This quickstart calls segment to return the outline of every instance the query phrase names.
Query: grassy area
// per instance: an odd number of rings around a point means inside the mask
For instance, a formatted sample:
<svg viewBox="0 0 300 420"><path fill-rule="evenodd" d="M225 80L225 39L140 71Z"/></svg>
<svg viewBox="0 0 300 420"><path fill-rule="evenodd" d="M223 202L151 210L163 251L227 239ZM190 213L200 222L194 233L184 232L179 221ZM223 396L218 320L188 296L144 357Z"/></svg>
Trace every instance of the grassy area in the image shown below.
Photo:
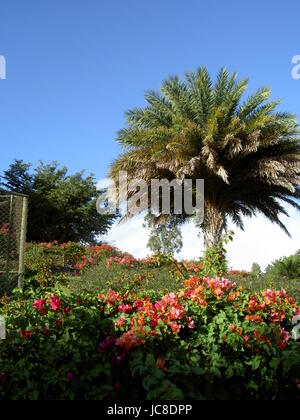
<svg viewBox="0 0 300 420"><path fill-rule="evenodd" d="M166 293L172 291L178 291L182 285L181 280L173 270L168 267L144 267L140 266L132 268L115 265L108 268L104 260L102 260L95 266L90 268L79 277L69 277L67 281L63 284L58 284L57 287L67 293L74 294L78 294L82 292L87 292L98 293L103 290L114 289L122 292L128 290L136 293L151 290L157 293L157 295ZM300 279L281 279L275 278L265 275L256 276L251 274L244 278L239 278L228 276L226 277L243 287L244 291L253 294L267 289L276 290L284 289L290 297L293 297L300 306Z"/></svg>
<svg viewBox="0 0 300 420"><path fill-rule="evenodd" d="M114 265L107 267L105 261L101 260L96 266L89 269L79 277L73 277L69 279L67 284L61 287L65 290L69 290L69 292L77 294L84 291L87 292L98 293L104 290L115 289L119 291L124 291L128 290L137 293L143 291L152 290L158 294L170 291L177 291L180 286L180 282L174 273L172 273L168 267L152 268L138 266L133 268Z"/></svg>
<svg viewBox="0 0 300 420"><path fill-rule="evenodd" d="M33 289L32 278L36 279L34 284L42 287L51 286L68 295L77 295L83 292L96 293L110 289L115 289L121 292L130 291L135 293L146 292L150 290L158 296L172 291L176 292L182 285L181 281L191 275L204 276L208 274L202 271L203 263L191 262L180 263L172 259L162 258L155 258L138 261L128 254L124 254L112 247L104 247L97 250L93 248L86 257L84 248L76 244L69 244L60 248L57 244L49 247L29 244L26 255L27 275L29 288ZM278 290L285 289L288 295L292 297L300 304L300 278L298 268L298 253L294 256L276 261L269 266L265 273L254 269L250 273L238 271L231 271L223 275L242 286L246 292L253 294L267 289ZM292 267L289 261L293 261ZM75 266L80 267L77 271Z"/></svg>
<svg viewBox="0 0 300 420"><path fill-rule="evenodd" d="M244 290L252 294L256 293L260 291L269 289L272 290L279 290L283 289L287 291L288 296L293 297L300 306L300 279L285 279L275 278L265 275L258 276L254 276L250 274L246 279L239 279L235 281L240 285L243 286Z"/></svg>

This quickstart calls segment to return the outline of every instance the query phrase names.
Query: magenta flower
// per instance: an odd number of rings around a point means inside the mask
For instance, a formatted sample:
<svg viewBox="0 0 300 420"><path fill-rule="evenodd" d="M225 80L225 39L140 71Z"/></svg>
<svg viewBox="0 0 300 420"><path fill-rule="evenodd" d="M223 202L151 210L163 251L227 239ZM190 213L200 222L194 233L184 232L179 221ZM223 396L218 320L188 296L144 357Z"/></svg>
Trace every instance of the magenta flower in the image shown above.
<svg viewBox="0 0 300 420"><path fill-rule="evenodd" d="M105 352L109 347L115 343L115 339L110 337L107 337L103 342L99 344L98 348L98 352L101 353Z"/></svg>
<svg viewBox="0 0 300 420"><path fill-rule="evenodd" d="M38 299L40 300L35 300L33 306L35 307L39 314L43 315L46 314L47 311L45 307L47 301L45 300L47 299Z"/></svg>
<svg viewBox="0 0 300 420"><path fill-rule="evenodd" d="M61 306L61 302L59 298L55 296L51 296L50 299L50 306L53 311L57 311Z"/></svg>
<svg viewBox="0 0 300 420"><path fill-rule="evenodd" d="M71 381L73 378L73 373L70 371L69 370L66 374L66 377L68 381Z"/></svg>

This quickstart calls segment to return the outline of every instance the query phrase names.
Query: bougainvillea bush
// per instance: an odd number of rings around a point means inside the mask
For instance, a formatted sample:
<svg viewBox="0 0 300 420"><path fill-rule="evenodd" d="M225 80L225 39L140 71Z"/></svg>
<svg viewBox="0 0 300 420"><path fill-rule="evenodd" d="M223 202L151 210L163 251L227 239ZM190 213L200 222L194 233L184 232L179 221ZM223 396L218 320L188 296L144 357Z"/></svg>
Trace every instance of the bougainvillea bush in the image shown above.
<svg viewBox="0 0 300 420"><path fill-rule="evenodd" d="M299 398L300 358L299 343L291 338L291 319L300 312L293 299L288 297L284 290L278 291L267 290L255 295L248 294L229 280L221 278L201 278L194 275L184 281L180 290L157 298L157 293L146 291L138 293L105 290L97 295L66 296L52 291L39 291L35 297L25 299L16 295L13 300L2 299L0 314L7 320L7 339L0 343L0 399L163 399L276 399Z"/></svg>

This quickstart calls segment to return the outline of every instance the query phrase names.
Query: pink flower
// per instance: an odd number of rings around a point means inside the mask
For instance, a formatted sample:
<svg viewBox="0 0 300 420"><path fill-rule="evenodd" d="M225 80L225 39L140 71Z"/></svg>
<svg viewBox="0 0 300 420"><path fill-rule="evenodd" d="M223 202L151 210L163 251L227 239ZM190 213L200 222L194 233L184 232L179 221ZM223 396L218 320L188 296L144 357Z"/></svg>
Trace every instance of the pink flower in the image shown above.
<svg viewBox="0 0 300 420"><path fill-rule="evenodd" d="M122 327L126 321L126 318L123 316L121 317L115 322L115 326L120 327Z"/></svg>
<svg viewBox="0 0 300 420"><path fill-rule="evenodd" d="M55 296L51 296L50 299L50 306L53 311L57 311L61 306L61 302L59 298Z"/></svg>
<svg viewBox="0 0 300 420"><path fill-rule="evenodd" d="M172 307L169 312L170 318L173 319L180 319L184 316L185 312L184 309L180 308L178 308Z"/></svg>
<svg viewBox="0 0 300 420"><path fill-rule="evenodd" d="M39 300L35 300L33 306L35 307L39 314L44 315L47 313L47 309L43 306L46 305L46 299L41 299Z"/></svg>
<svg viewBox="0 0 300 420"><path fill-rule="evenodd" d="M193 319L191 318L193 317L187 317L187 325L189 329L194 329L195 327L195 323Z"/></svg>
<svg viewBox="0 0 300 420"><path fill-rule="evenodd" d="M129 314L132 313L133 309L131 305L119 305L118 307L118 311L121 313L125 313Z"/></svg>

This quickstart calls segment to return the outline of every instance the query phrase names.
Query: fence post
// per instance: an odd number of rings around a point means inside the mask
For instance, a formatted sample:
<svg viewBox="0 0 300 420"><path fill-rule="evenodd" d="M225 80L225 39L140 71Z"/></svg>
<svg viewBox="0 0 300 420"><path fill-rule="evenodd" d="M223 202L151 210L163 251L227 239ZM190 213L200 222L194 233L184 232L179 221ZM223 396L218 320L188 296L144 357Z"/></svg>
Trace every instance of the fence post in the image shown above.
<svg viewBox="0 0 300 420"><path fill-rule="evenodd" d="M21 231L20 234L19 255L19 259L18 280L18 288L23 289L24 283L24 267L25 269L24 260L25 254L26 236L27 224L28 202L28 198L23 196L22 211Z"/></svg>
<svg viewBox="0 0 300 420"><path fill-rule="evenodd" d="M7 245L7 249L6 268L6 282L7 286L9 283L9 279L10 265L9 267L10 261L10 256L11 248L10 250L11 242L12 228L13 218L13 214L14 198L12 194L10 197L9 222L8 229Z"/></svg>

